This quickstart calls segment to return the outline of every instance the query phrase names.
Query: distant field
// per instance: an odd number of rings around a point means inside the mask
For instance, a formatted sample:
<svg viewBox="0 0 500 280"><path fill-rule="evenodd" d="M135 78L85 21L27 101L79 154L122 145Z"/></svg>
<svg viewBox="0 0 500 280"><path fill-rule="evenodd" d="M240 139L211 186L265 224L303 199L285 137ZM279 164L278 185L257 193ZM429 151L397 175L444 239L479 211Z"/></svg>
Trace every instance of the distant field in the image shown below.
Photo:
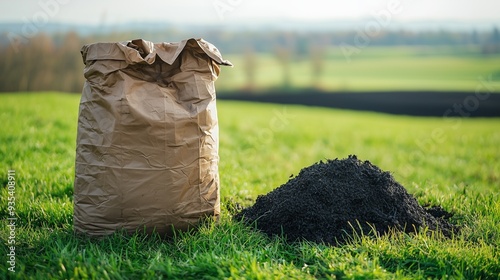
<svg viewBox="0 0 500 280"><path fill-rule="evenodd" d="M79 95L41 93L37 94L0 94L0 179L2 183L0 206L0 279L7 275L22 279L276 279L344 278L349 279L415 279L438 278L494 279L500 278L500 148L500 118L451 119L410 117L306 107L218 101L220 128L220 164L222 215L220 223L204 225L198 233L179 235L170 240L139 235L125 236L118 233L102 239L91 239L73 235L72 227L74 164L77 116ZM323 159L345 157L354 153L362 160L369 160L384 170L390 171L422 204L438 204L456 215L451 220L462 227L461 233L451 239L441 239L423 234L413 235L401 234L377 239L359 238L341 247L331 247L304 242L290 244L279 238L268 238L232 220L235 203L250 205L259 194L264 194L284 183L302 168ZM16 170L16 274L8 274L6 258L9 229L7 225L7 172L10 168Z"/></svg>
<svg viewBox="0 0 500 280"><path fill-rule="evenodd" d="M434 90L457 91L474 91L482 79L488 80L490 86L495 88L495 91L500 92L500 55L483 56L478 47L365 47L350 55L348 61L341 48L328 49L324 55L323 71L318 79L313 79L312 70L312 64L309 58L294 58L290 63L290 73L291 87L316 87L329 91L374 91L397 90ZM283 68L275 56L271 54L256 54L254 61L256 74L253 86L258 89L280 88L283 84ZM236 66L232 69L224 68L218 84L219 89L228 91L248 87L248 81L245 73L246 63L244 56L233 56L226 56Z"/></svg>

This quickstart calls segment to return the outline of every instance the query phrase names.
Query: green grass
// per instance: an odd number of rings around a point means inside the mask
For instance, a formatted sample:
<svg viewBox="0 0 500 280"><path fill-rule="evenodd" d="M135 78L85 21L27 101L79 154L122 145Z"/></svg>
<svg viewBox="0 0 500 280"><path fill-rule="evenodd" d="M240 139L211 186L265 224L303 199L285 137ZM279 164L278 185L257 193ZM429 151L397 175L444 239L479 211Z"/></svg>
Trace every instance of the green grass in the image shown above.
<svg viewBox="0 0 500 280"><path fill-rule="evenodd" d="M463 119L421 118L293 106L271 105L219 101L222 214L220 224L203 224L198 232L180 234L167 241L154 236L146 237L140 234L129 236L119 233L100 239L92 239L74 235L72 231L72 202L76 127L79 95L46 93L0 95L0 178L2 182L0 209L1 225L0 278L39 279L222 279L294 279L334 278L357 279L414 279L437 278L495 279L500 277L500 204L498 190L500 179L500 129L500 119ZM370 160L384 170L389 170L421 203L439 204L455 214L452 221L462 227L461 233L450 239L429 236L423 233L417 235L397 234L375 238L355 236L350 243L341 247L331 247L304 242L288 244L278 237L270 238L232 221L234 203L250 205L255 198L286 182L290 174L297 174L301 168L326 158L344 157L355 153L361 160ZM16 169L16 212L18 218L16 232L16 274L10 274L6 260L8 231L7 224L7 169Z"/></svg>
<svg viewBox="0 0 500 280"><path fill-rule="evenodd" d="M359 91L412 90L473 91L481 84L479 77L489 81L490 85L496 92L500 92L500 55L480 55L480 47L371 47L361 48L347 59L342 49L338 47L326 51L324 56L323 71L317 80L312 80L312 62L308 59L300 59L296 58L290 63L291 87L298 88L316 87L329 91ZM283 68L273 54L259 54L255 56L256 74L254 85L255 89L263 89L278 88L283 86ZM244 57L240 55L228 55L227 57L236 66L232 69L224 69L218 84L220 90L234 90L248 86L248 81L245 73L246 65Z"/></svg>

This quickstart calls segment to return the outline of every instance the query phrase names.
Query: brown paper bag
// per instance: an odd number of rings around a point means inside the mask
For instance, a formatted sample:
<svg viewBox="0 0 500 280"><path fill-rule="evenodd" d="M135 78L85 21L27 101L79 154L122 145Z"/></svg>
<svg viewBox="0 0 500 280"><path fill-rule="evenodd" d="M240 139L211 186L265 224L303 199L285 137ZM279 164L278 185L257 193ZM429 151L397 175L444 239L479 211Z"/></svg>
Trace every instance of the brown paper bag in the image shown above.
<svg viewBox="0 0 500 280"><path fill-rule="evenodd" d="M221 65L230 65L213 45L201 39L190 39L175 43L153 43L139 39L128 42L116 43L97 43L84 46L81 51L85 65L85 80L79 110L75 172L74 199L74 231L94 235L107 235L121 228L131 232L138 230L155 231L161 234L169 234L173 228L183 230L195 225L204 217L218 217L220 212L218 165L218 126L214 82L218 77Z"/></svg>

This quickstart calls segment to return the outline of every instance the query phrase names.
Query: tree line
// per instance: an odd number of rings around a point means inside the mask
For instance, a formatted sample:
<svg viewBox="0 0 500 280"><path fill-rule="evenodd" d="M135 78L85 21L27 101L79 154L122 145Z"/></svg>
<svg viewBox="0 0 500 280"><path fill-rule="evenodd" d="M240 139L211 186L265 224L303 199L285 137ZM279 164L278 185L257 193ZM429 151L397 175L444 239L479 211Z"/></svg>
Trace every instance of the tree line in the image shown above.
<svg viewBox="0 0 500 280"><path fill-rule="evenodd" d="M84 81L83 72L83 63L80 53L81 46L90 42L117 41L123 41L135 38L142 38L156 42L166 41L163 38L178 38L187 34L168 34L160 32L149 33L133 32L81 36L74 32L69 32L62 34L48 34L40 33L25 42L13 44L4 39L0 41L0 92L31 91L53 90L67 92L80 92ZM317 32L287 32L283 31L261 32L256 31L223 33L213 30L209 30L204 33L204 38L218 47L223 54L241 54L244 59L244 70L248 84L252 85L255 78L256 66L254 57L256 53L272 53L283 68L283 84L285 88L290 82L289 65L293 59L309 59L316 77L321 75L323 54L328 47L348 45L356 45L356 38L361 38L359 33L355 31ZM478 45L484 55L500 53L500 34L497 27L488 32L462 32L440 31L415 32L409 31L384 31L370 37L370 46L384 46L407 45L432 46L451 45L455 46L466 45Z"/></svg>

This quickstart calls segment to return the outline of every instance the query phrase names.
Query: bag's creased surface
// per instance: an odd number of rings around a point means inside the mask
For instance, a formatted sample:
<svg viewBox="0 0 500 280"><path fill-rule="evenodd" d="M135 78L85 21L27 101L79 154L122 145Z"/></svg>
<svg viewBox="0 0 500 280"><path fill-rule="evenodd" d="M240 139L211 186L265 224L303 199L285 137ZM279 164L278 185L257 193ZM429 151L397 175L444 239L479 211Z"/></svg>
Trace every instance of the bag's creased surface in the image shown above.
<svg viewBox="0 0 500 280"><path fill-rule="evenodd" d="M220 73L219 65L230 65L213 45L201 39L190 39L175 43L153 43L139 39L120 43L97 43L84 46L81 51L85 65L84 73L86 80L80 101L77 138L74 195L74 230L91 235L107 235L121 228L131 232L137 230L156 231L162 234L170 234L173 227L183 230L195 225L204 217L218 217L220 210L218 164L218 125L214 83Z"/></svg>

